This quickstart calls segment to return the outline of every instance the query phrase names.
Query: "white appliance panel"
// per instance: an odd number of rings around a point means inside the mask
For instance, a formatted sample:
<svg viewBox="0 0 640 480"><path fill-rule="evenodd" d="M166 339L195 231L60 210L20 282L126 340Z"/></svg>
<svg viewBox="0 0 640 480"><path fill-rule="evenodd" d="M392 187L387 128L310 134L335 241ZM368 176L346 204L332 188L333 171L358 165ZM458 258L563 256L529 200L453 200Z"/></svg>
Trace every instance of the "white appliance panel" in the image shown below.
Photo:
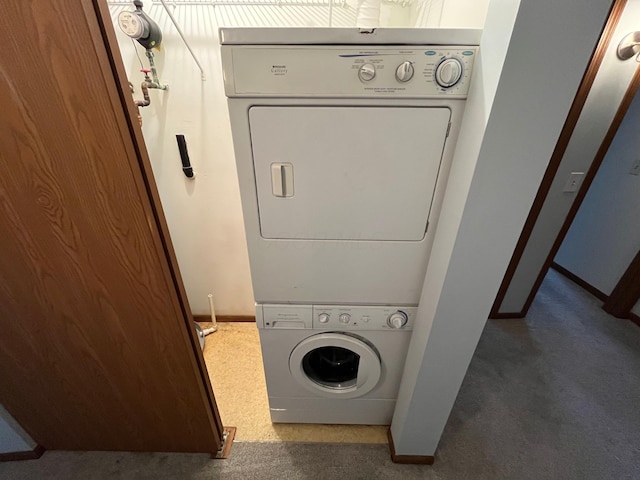
<svg viewBox="0 0 640 480"><path fill-rule="evenodd" d="M281 107L255 106L249 110L252 149L262 238L272 239L412 241L421 241L424 237L452 111L446 107L320 107L313 106ZM284 183L285 179L273 178L279 171L274 165L287 164L287 184L292 183L288 196L275 194L274 181Z"/></svg>
<svg viewBox="0 0 640 480"><path fill-rule="evenodd" d="M416 98L439 97L464 98L467 94L477 47L448 45L430 46L390 46L369 45L360 47L348 46L222 46L225 89L227 96L240 96L261 97L265 96L292 97L339 97ZM452 85L446 87L438 82L438 71L445 60L458 64L461 78ZM398 79L398 67L406 63L410 63L412 76ZM364 67L371 73L365 78L361 74Z"/></svg>

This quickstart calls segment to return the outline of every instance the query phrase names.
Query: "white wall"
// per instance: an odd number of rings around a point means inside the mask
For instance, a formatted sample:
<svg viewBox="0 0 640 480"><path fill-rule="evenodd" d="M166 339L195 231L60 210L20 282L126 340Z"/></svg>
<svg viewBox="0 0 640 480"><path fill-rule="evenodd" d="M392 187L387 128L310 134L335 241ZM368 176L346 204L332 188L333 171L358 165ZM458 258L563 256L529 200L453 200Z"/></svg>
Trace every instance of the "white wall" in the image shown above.
<svg viewBox="0 0 640 480"><path fill-rule="evenodd" d="M30 451L36 447L36 443L24 431L11 416L1 404L0 407L0 454L7 453Z"/></svg>
<svg viewBox="0 0 640 480"><path fill-rule="evenodd" d="M557 263L606 294L610 294L632 260L640 249L640 175L631 175L629 171L635 163L640 161L640 95L636 95L571 226L555 259Z"/></svg>
<svg viewBox="0 0 640 480"><path fill-rule="evenodd" d="M161 81L170 85L169 92L151 91L152 104L142 109L144 136L167 221L193 314L207 314L209 310L207 294L213 292L217 313L224 315L254 315L253 299L237 178L226 101L223 88L217 33L212 7L181 6L175 9L174 14L206 72L207 80L201 82L200 73L163 9L155 4L145 10L160 25L164 35L162 51L155 54ZM129 78L136 87L136 99L141 97L139 86L143 78L132 42L116 27L120 47ZM196 179L192 181L183 176L175 137L176 133L185 135L191 160L196 172ZM138 50L145 64L144 49L138 45ZM112 15L116 14L123 7L112 7Z"/></svg>
<svg viewBox="0 0 640 480"><path fill-rule="evenodd" d="M540 271L561 228L577 194L562 192L571 172L585 172L594 157L604 137L631 80L637 64L632 60L624 62L617 59L615 52L620 39L630 31L637 29L640 15L640 0L629 0L595 80L549 192L502 303L498 309L500 313L516 313L522 310ZM583 12L586 7L578 9ZM563 47L564 52L570 52Z"/></svg>
<svg viewBox="0 0 640 480"><path fill-rule="evenodd" d="M489 0L457 0L455 1L446 1L442 2L442 10L440 18L440 27L471 28L482 28L484 24L489 4Z"/></svg>
<svg viewBox="0 0 640 480"><path fill-rule="evenodd" d="M467 112L460 135L428 269L391 429L398 455L433 455L476 346L501 280L575 94L611 5L610 0L522 0L518 10L518 0L493 0L490 4L479 58L477 62L467 105ZM557 55L559 45L571 55ZM509 35L517 11L513 34Z"/></svg>

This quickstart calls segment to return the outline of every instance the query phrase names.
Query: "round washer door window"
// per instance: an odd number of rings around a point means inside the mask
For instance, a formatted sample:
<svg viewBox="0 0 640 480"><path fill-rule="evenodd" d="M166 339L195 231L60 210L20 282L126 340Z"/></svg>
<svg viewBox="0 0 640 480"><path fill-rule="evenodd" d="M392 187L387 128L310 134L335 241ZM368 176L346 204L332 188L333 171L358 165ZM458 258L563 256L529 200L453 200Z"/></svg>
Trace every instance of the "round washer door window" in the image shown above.
<svg viewBox="0 0 640 480"><path fill-rule="evenodd" d="M363 340L355 336L332 332L319 334L309 337L298 344L291 353L289 364L292 376L302 385L309 390L327 397L340 398L354 398L364 395L370 391L378 384L381 374L381 365L378 353L368 344Z"/></svg>

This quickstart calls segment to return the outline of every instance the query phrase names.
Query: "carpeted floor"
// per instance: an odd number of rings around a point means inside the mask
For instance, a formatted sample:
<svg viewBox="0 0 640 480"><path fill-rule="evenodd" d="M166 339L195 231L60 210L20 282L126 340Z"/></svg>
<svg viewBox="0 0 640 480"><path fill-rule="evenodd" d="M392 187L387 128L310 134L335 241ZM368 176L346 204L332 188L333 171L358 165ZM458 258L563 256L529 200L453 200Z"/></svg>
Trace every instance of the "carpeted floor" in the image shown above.
<svg viewBox="0 0 640 480"><path fill-rule="evenodd" d="M640 329L630 322L613 318L601 311L599 301L555 272L550 272L526 320L489 321L484 332L437 452L435 465L431 467L391 464L386 445L283 443L235 443L229 460L211 461L206 455L166 454L47 452L40 460L0 464L0 479L210 479L214 478L237 479L414 479L640 479Z"/></svg>

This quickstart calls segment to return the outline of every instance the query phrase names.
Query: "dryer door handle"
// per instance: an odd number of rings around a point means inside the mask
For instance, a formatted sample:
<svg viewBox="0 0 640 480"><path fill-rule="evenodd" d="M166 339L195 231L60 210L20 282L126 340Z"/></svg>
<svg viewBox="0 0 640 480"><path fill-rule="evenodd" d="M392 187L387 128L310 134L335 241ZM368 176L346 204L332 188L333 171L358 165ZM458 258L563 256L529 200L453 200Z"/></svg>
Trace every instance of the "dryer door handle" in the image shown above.
<svg viewBox="0 0 640 480"><path fill-rule="evenodd" d="M293 165L290 163L271 163L271 174L272 192L274 196L286 198L293 197L294 193L293 172Z"/></svg>

